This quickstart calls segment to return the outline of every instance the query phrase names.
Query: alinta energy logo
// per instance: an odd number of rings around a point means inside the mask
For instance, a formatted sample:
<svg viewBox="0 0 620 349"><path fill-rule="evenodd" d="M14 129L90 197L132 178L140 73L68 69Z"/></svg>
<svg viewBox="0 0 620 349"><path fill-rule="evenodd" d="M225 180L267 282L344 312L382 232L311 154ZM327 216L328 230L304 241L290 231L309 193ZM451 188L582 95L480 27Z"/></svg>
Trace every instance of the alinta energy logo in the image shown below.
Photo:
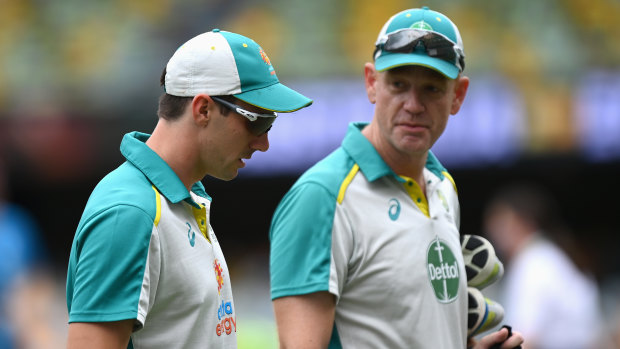
<svg viewBox="0 0 620 349"><path fill-rule="evenodd" d="M428 276L437 299L442 303L451 303L458 297L459 281L460 276L458 263L454 254L446 243L437 237L429 246L427 252L427 258Z"/></svg>
<svg viewBox="0 0 620 349"><path fill-rule="evenodd" d="M236 317L234 313L233 305L232 300L228 301L222 300L220 305L219 305L217 314L218 320L215 329L217 336L220 336L224 334L229 335L234 332L236 332ZM216 279L218 286L218 293L221 297L221 290L224 283L223 270L218 260L216 258L214 261L214 267Z"/></svg>
<svg viewBox="0 0 620 349"><path fill-rule="evenodd" d="M221 294L221 290L224 283L223 273L223 269L217 259L215 259L213 264L215 273L216 280L218 285L218 294Z"/></svg>
<svg viewBox="0 0 620 349"><path fill-rule="evenodd" d="M234 313L233 305L231 301L222 301L220 306L218 308L218 322L215 329L217 335L220 336L224 334L229 335L234 332L236 332L236 317Z"/></svg>

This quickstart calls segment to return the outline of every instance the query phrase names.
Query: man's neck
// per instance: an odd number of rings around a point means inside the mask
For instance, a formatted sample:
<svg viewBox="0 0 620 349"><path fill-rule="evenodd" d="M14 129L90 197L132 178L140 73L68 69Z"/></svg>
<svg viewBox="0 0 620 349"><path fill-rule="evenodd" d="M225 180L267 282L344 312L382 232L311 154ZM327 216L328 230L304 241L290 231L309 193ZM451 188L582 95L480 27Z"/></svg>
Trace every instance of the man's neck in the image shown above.
<svg viewBox="0 0 620 349"><path fill-rule="evenodd" d="M187 189L190 191L193 184L200 179L194 179L194 167L193 148L189 142L189 137L182 130L182 125L174 125L169 122L160 120L154 130L151 136L145 143L166 162L179 178Z"/></svg>
<svg viewBox="0 0 620 349"><path fill-rule="evenodd" d="M389 144L382 143L381 138L374 132L372 127L369 125L362 130L362 134L367 138L377 151L381 157L392 170L398 175L406 176L415 180L424 193L425 191L425 186L423 173L426 163L428 155L428 151L419 154L406 154L393 150Z"/></svg>

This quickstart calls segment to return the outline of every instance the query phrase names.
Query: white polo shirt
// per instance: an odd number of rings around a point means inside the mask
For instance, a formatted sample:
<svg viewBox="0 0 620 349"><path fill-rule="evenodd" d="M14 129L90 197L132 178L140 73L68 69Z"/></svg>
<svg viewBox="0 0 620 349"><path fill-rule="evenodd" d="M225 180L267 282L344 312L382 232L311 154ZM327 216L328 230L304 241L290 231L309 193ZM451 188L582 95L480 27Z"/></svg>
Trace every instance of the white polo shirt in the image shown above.
<svg viewBox="0 0 620 349"><path fill-rule="evenodd" d="M342 146L302 175L282 200L274 215L271 228L271 289L272 299L327 290L337 298L335 324L329 348L465 348L467 321L467 283L459 237L459 205L454 183L431 152L424 171L427 195L422 195L420 187L413 180L395 175L360 131L366 124L351 124Z"/></svg>
<svg viewBox="0 0 620 349"><path fill-rule="evenodd" d="M67 278L67 302L70 322L105 322L133 319L135 325L128 348L236 348L236 317L227 265L215 235L208 221L211 199L200 182L195 183L190 193L169 166L144 143L150 135L135 132L125 135L121 145L121 151L127 161L104 178L93 191L82 216L72 245Z"/></svg>

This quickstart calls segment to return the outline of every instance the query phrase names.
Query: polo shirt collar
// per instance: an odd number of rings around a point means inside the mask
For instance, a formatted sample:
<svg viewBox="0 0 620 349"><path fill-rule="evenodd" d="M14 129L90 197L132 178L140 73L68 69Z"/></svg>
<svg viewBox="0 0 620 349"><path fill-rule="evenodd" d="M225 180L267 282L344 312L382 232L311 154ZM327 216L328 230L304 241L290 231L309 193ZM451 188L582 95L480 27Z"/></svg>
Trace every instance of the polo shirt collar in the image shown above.
<svg viewBox="0 0 620 349"><path fill-rule="evenodd" d="M400 181L404 181L401 177L396 174L385 162L370 142L360 131L369 124L365 122L354 122L349 124L347 133L342 143L344 149L359 166L369 182L373 181L384 176L393 176ZM446 170L431 151L429 151L425 168L442 180L446 177L442 173Z"/></svg>
<svg viewBox="0 0 620 349"><path fill-rule="evenodd" d="M176 174L162 158L149 147L145 143L151 135L134 131L124 135L120 148L122 155L132 164L141 171L158 190L163 195L172 203L177 203L184 200L193 205L198 206L192 199L190 194ZM193 184L192 191L198 195L211 200L205 191L203 184L200 181Z"/></svg>
<svg viewBox="0 0 620 349"><path fill-rule="evenodd" d="M369 123L354 122L349 124L348 130L342 144L343 148L358 165L370 183L379 178L390 175L399 178L380 156L374 147L366 137L360 132Z"/></svg>

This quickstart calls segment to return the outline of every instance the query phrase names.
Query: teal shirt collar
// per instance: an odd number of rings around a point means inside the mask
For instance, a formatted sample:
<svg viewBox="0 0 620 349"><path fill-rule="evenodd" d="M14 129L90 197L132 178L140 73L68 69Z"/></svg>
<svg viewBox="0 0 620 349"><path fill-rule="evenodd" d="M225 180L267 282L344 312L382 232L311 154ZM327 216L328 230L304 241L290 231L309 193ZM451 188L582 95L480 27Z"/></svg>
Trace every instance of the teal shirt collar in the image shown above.
<svg viewBox="0 0 620 349"><path fill-rule="evenodd" d="M132 164L141 171L158 190L163 195L172 203L177 203L184 200L193 205L199 207L191 198L190 194L176 174L170 167L161 157L145 144L145 143L151 135L134 131L124 135L120 148L122 155ZM209 196L205 191L203 184L200 182L195 182L190 190L196 194L211 200Z"/></svg>
<svg viewBox="0 0 620 349"><path fill-rule="evenodd" d="M369 123L361 122L354 122L349 124L347 133L342 143L344 149L359 166L361 170L370 182L382 177L392 175L400 181L404 181L401 177L396 174L385 162L370 142L360 131ZM429 151L426 163L426 168L442 180L445 178L442 172L446 170L431 151Z"/></svg>

